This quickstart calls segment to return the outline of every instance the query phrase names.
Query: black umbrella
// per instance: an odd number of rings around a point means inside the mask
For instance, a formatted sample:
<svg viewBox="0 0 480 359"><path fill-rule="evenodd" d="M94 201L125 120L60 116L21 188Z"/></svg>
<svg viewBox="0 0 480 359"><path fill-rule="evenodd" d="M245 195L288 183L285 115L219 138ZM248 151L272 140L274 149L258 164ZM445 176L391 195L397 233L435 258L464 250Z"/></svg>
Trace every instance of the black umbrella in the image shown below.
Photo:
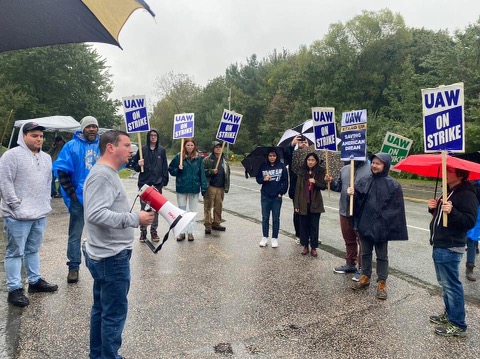
<svg viewBox="0 0 480 359"><path fill-rule="evenodd" d="M284 163L287 165L285 162L284 149L283 147L275 147L259 146L242 160L241 162L245 169L245 178L252 177L256 177L260 167L267 161L267 156L270 151L274 148L278 155L280 162Z"/></svg>
<svg viewBox="0 0 480 359"><path fill-rule="evenodd" d="M135 10L143 8L153 16L154 14L144 0L17 0L0 0L0 52L59 44L90 42L101 42L119 46L118 37L123 26L129 17Z"/></svg>
<svg viewBox="0 0 480 359"><path fill-rule="evenodd" d="M308 120L303 123L285 131L277 145L278 146L285 147L289 146L294 137L298 135L303 135L308 139L309 145L313 144L315 140L315 136L313 132L313 120Z"/></svg>

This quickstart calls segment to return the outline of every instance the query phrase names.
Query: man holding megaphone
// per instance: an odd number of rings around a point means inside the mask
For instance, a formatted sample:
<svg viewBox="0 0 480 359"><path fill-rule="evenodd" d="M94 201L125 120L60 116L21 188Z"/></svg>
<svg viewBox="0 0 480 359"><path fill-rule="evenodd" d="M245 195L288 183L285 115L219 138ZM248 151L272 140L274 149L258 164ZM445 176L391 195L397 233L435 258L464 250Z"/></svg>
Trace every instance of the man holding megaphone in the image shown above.
<svg viewBox="0 0 480 359"><path fill-rule="evenodd" d="M100 142L100 157L89 173L84 186L85 229L87 240L84 253L86 264L94 280L93 289L93 303L91 311L90 327L90 358L111 358L118 357L118 351L121 345L121 336L125 324L128 308L127 296L130 285L130 261L134 237L134 229L140 225L151 225L154 219L154 212L141 211L137 213L131 213L126 192L117 171L128 162L132 154L131 142L127 133L116 130L110 130L101 135Z"/></svg>

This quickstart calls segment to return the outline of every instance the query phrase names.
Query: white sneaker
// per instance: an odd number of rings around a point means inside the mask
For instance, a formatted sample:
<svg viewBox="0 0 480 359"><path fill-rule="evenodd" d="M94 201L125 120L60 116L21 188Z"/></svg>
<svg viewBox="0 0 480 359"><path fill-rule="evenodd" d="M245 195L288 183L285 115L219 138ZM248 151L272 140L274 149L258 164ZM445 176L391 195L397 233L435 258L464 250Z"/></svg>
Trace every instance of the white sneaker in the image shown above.
<svg viewBox="0 0 480 359"><path fill-rule="evenodd" d="M277 248L278 246L278 239L276 238L272 238L271 243L271 247L273 248Z"/></svg>
<svg viewBox="0 0 480 359"><path fill-rule="evenodd" d="M301 241L299 237L297 237L295 238L295 242L297 245L301 245Z"/></svg>
<svg viewBox="0 0 480 359"><path fill-rule="evenodd" d="M269 237L263 237L259 244L260 247L264 247L267 246L268 238Z"/></svg>

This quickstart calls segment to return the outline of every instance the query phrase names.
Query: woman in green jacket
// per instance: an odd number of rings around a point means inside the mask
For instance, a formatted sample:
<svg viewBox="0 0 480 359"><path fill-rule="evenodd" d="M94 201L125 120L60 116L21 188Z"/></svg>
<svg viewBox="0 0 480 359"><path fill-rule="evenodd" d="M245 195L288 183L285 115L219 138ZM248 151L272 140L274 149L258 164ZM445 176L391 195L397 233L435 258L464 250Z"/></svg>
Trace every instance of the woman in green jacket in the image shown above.
<svg viewBox="0 0 480 359"><path fill-rule="evenodd" d="M187 200L189 211L196 212L198 204L200 191L203 195L207 190L207 183L204 168L203 160L198 154L198 150L195 142L193 138L189 138L184 141L182 152L177 154L171 161L168 169L170 174L176 177L176 187L178 207L183 210L187 210ZM194 241L193 231L195 222L192 220L186 228L188 241ZM183 233L177 237L177 241L182 241L187 236ZM183 156L183 163L180 165L180 156Z"/></svg>

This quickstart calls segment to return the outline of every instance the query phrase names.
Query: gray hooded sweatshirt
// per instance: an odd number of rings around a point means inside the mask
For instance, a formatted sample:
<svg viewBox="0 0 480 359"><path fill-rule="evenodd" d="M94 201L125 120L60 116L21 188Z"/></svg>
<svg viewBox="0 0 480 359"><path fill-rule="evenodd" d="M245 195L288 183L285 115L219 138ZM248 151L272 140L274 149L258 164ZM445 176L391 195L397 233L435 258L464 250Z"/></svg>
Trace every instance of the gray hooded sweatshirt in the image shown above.
<svg viewBox="0 0 480 359"><path fill-rule="evenodd" d="M51 187L52 166L51 157L43 151L35 154L27 147L23 139L23 125L17 142L19 146L9 150L0 157L0 195L2 199L0 207L3 217L11 217L18 220L35 220L46 217L52 210L50 201Z"/></svg>

